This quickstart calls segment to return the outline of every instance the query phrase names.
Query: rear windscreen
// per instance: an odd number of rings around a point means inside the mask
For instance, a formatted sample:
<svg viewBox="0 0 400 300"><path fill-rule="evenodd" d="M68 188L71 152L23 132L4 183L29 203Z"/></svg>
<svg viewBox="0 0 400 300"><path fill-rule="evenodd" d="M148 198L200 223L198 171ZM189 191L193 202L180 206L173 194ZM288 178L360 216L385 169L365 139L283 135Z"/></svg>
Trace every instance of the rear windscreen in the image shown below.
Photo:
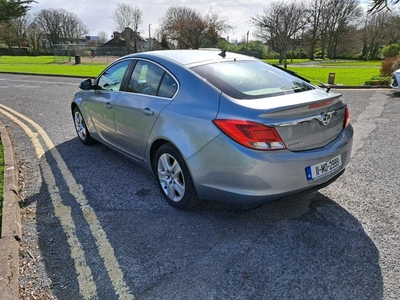
<svg viewBox="0 0 400 300"><path fill-rule="evenodd" d="M304 80L274 66L258 61L229 61L227 62L214 63L193 67L192 70L226 94L237 99L252 99L268 97L300 92L316 88Z"/></svg>

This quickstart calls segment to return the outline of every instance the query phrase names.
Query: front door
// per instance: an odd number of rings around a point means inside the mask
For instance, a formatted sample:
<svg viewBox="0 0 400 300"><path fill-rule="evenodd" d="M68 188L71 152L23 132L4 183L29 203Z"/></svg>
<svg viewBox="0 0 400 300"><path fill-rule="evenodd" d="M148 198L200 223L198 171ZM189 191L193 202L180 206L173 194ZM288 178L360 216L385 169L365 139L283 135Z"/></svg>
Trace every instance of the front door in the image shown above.
<svg viewBox="0 0 400 300"><path fill-rule="evenodd" d="M114 106L121 93L120 88L127 69L129 65L130 61L126 60L112 66L103 73L97 81L98 89L88 97L85 105L89 114L90 121L92 121L98 135L102 140L111 145L116 146L118 143L118 137L115 130L114 113Z"/></svg>
<svg viewBox="0 0 400 300"><path fill-rule="evenodd" d="M139 160L143 160L147 144L149 135L160 113L171 101L177 90L177 85L172 76L159 66L145 60L138 60L133 71L128 84L127 92L120 95L116 101L114 110L115 116L116 130L119 136L119 145L120 149Z"/></svg>

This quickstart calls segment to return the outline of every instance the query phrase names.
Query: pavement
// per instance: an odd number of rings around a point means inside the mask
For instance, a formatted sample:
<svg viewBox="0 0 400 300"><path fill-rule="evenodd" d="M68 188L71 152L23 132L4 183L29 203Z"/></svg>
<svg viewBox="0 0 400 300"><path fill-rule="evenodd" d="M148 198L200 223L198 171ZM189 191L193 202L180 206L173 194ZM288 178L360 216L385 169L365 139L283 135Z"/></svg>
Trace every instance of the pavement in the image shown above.
<svg viewBox="0 0 400 300"><path fill-rule="evenodd" d="M19 272L19 242L22 238L21 216L20 212L18 192L18 168L15 159L13 148L9 134L5 126L0 121L0 133L1 141L4 147L4 175L3 198L2 229L0 239L0 288L2 300L10 300L19 299L19 286L18 282Z"/></svg>
<svg viewBox="0 0 400 300"><path fill-rule="evenodd" d="M1 300L15 300L19 299L19 249L22 238L21 216L20 212L18 192L18 167L16 163L13 148L9 134L5 126L0 121L0 135L2 143L4 147L4 161L5 165L4 172L3 203L2 226L2 230L0 238L0 282ZM387 86L356 86L326 85L333 89L338 88L340 89L391 88Z"/></svg>

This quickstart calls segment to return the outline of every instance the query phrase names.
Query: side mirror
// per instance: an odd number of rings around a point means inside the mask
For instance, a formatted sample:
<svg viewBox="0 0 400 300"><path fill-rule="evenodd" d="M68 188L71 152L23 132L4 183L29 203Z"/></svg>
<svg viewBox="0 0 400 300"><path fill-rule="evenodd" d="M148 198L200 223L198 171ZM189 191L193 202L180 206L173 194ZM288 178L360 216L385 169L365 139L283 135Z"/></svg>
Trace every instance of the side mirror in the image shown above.
<svg viewBox="0 0 400 300"><path fill-rule="evenodd" d="M92 86L92 81L89 77L88 79L86 79L80 83L79 88L83 90L89 90L94 88L93 84Z"/></svg>

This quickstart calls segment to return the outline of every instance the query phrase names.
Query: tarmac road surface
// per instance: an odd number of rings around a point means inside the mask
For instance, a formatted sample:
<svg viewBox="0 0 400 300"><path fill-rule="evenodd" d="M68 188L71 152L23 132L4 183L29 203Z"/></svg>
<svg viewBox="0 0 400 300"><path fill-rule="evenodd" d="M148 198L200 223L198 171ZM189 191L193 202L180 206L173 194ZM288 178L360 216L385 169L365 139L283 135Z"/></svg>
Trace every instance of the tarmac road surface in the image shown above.
<svg viewBox="0 0 400 300"><path fill-rule="evenodd" d="M239 207L205 201L193 210L184 212L171 208L160 194L152 175L116 153L99 144L89 147L82 145L76 136L69 107L71 99L81 79L0 74L0 120L9 131L18 164L23 208L23 232L20 250L20 290L22 294L45 295L50 299L306 299L400 299L400 161L398 157L400 124L400 95L388 89L366 90L338 90L349 105L355 136L352 160L344 175L333 184L313 194L289 199L254 208Z"/></svg>

